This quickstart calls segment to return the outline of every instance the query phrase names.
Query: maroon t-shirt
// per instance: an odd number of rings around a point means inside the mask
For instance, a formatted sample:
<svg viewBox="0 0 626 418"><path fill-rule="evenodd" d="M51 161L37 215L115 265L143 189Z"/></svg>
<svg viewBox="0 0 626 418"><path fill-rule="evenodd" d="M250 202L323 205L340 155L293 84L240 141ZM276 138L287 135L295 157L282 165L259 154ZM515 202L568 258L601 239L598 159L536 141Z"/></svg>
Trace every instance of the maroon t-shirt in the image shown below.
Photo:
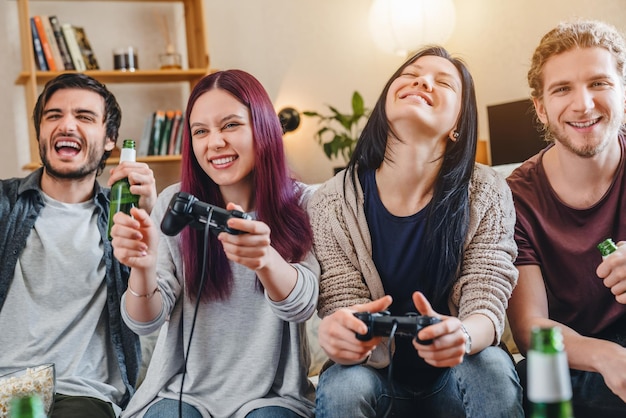
<svg viewBox="0 0 626 418"><path fill-rule="evenodd" d="M548 181L541 161L545 150L531 158L512 173L507 180L512 191L517 215L515 235L519 253L515 265L538 265L542 272L546 287L550 318L572 328L583 335L594 336L620 319L626 319L626 306L616 302L612 294L595 272L602 259L596 245L607 238L612 238L615 242L626 240L626 182L624 178L625 140L620 136L622 157L613 184L599 202L592 207L582 210L572 208L564 204L557 196Z"/></svg>

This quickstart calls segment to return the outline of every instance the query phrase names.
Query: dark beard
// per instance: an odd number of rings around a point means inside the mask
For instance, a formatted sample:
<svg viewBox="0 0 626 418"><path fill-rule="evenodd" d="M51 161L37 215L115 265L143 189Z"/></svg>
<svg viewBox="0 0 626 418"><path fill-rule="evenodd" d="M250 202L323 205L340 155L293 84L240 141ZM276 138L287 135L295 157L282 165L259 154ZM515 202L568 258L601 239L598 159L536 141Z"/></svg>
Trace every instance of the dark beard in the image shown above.
<svg viewBox="0 0 626 418"><path fill-rule="evenodd" d="M41 154L42 164L47 174L48 174L52 177L59 179L69 179L74 180L83 179L92 175L97 172L103 157L98 160L95 155L91 155L86 165L83 166L76 170L68 172L59 171L53 168L47 157L48 150L46 146L41 149Z"/></svg>

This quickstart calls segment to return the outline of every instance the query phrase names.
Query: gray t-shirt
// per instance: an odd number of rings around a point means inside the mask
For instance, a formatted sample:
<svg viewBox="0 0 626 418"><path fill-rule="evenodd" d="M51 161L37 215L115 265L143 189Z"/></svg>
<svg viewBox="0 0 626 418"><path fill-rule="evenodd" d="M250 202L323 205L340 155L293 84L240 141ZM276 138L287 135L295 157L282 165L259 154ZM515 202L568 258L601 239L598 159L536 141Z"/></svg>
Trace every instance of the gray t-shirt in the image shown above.
<svg viewBox="0 0 626 418"><path fill-rule="evenodd" d="M106 304L107 294L101 237L97 225L97 217L93 201L75 204L66 204L44 196L46 203L32 230L15 269L15 275L0 316L0 346L2 350L2 364L12 365L0 369L0 374L19 368L53 362L56 370L57 393L76 396L90 396L117 404L125 391L113 347L109 337Z"/></svg>

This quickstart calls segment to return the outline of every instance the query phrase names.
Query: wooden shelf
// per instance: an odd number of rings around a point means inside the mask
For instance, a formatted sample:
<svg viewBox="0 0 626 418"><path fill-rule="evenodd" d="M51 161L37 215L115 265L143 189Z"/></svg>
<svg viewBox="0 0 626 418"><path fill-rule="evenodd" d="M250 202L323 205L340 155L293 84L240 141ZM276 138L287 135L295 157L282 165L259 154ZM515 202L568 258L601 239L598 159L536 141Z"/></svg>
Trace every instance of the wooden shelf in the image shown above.
<svg viewBox="0 0 626 418"><path fill-rule="evenodd" d="M127 72L112 70L101 70L85 71L84 73L106 84L182 83L188 84L191 89L203 77L211 72L209 64L204 17L204 0L57 0L62 2L110 3L113 8L115 3L145 3L140 7L150 8L149 3L175 3L182 4L184 16L184 31L186 38L187 63L184 70L139 70L132 72ZM18 17L19 22L22 65L22 71L18 76L15 83L24 87L28 115L33 111L41 86L65 71L39 71L36 65L30 28L30 17L35 14L30 11L30 3L45 3L46 0L16 0L18 4ZM162 174L168 181L177 179L181 159L180 155L138 157L138 160L154 166L155 178ZM27 170L33 170L41 167L38 145L33 124L29 125L31 162L23 167ZM116 155L107 159L107 165L118 164L120 158ZM153 36L154 27L148 27L145 36ZM157 178L157 183L165 184L164 179ZM175 107L184 106L184 103L175 103ZM156 109L149 109L149 113Z"/></svg>
<svg viewBox="0 0 626 418"><path fill-rule="evenodd" d="M95 78L104 83L139 83L162 82L189 82L194 84L209 72L207 69L192 69L188 70L139 70L132 72L127 72L112 70L98 70L86 71L83 73ZM23 71L19 75L15 82L18 85L25 85L31 78L34 75L37 84L44 84L59 75L65 72L76 72L74 71L37 71L34 73Z"/></svg>
<svg viewBox="0 0 626 418"><path fill-rule="evenodd" d="M136 161L140 162L144 162L149 164L170 163L177 163L181 161L181 155L165 155L163 156L151 156L137 157ZM25 165L22 169L32 171L37 169L41 167L42 163L38 161L34 161ZM111 157L106 160L106 165L115 165L119 164L119 157Z"/></svg>

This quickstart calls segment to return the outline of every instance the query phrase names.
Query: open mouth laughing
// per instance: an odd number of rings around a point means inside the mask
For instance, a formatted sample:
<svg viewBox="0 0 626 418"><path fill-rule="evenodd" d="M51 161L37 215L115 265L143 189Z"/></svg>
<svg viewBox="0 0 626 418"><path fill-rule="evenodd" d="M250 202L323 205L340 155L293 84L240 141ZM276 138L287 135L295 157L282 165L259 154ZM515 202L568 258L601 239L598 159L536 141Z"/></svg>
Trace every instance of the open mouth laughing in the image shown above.
<svg viewBox="0 0 626 418"><path fill-rule="evenodd" d="M61 155L70 156L78 154L82 148L79 142L68 140L61 140L55 143L54 147L57 153Z"/></svg>

